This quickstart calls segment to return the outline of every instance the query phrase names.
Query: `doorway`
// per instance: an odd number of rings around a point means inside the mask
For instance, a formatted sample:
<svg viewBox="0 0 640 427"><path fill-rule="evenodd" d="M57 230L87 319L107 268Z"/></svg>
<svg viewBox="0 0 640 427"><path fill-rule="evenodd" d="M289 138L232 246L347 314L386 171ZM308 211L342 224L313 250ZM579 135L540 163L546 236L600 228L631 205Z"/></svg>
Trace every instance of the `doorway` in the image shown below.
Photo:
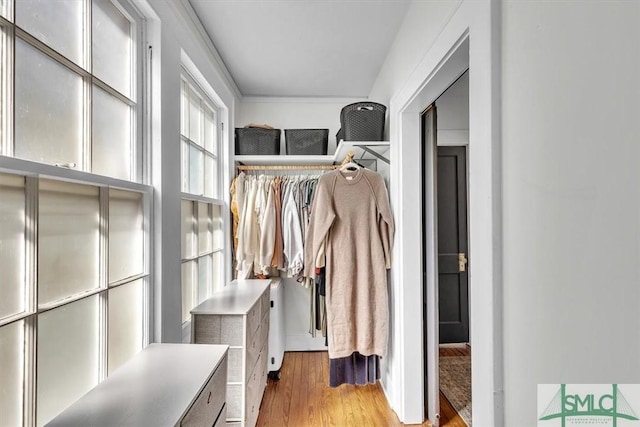
<svg viewBox="0 0 640 427"><path fill-rule="evenodd" d="M471 425L471 351L469 329L469 284L468 267L469 253L467 164L469 83L467 71L442 93L421 115L422 177L422 251L424 346L425 398L425 408L429 408L426 418L438 420L441 426L460 426ZM435 369L428 363L429 355L435 355L435 361ZM435 324L439 327L426 327Z"/></svg>
<svg viewBox="0 0 640 427"><path fill-rule="evenodd" d="M390 145L390 197L395 210L398 239L393 249L397 255L391 274L391 304L394 335L388 375L394 382L389 387L390 398L406 423L422 423L425 419L425 400L439 390L434 373L438 364L438 328L436 302L427 314L437 320L421 323L424 286L410 286L424 279L422 273L423 245L416 229L420 227L422 208L430 202L421 199L416 187L421 178L421 112L444 92L460 75L469 69L469 150L468 154L469 196L469 243L472 260L469 277L470 321L470 340L473 347L482 346L482 351L474 351L472 356L473 420L478 426L503 426L504 404L502 313L502 192L500 80L500 25L500 4L480 2L462 2L452 19L391 101L390 112L393 125L390 131L391 139L398 142ZM428 419L433 423L439 413L427 402ZM422 340L427 339L426 351ZM426 368L427 382L423 373Z"/></svg>

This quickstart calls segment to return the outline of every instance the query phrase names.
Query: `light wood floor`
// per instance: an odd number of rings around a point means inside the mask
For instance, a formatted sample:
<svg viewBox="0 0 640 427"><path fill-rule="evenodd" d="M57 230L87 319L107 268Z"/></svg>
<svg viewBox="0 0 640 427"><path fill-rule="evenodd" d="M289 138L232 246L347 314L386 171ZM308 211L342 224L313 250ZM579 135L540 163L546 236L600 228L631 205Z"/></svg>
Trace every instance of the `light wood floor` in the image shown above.
<svg viewBox="0 0 640 427"><path fill-rule="evenodd" d="M364 386L343 385L334 389L328 386L328 357L326 352L286 352L281 369L281 381L269 380L260 408L257 426L262 427L323 427L327 426L346 427L353 426L390 427L403 426L396 415L391 409L379 384ZM466 427L465 423L456 413L444 396L440 393L441 415L441 427ZM422 426L431 426L426 421Z"/></svg>

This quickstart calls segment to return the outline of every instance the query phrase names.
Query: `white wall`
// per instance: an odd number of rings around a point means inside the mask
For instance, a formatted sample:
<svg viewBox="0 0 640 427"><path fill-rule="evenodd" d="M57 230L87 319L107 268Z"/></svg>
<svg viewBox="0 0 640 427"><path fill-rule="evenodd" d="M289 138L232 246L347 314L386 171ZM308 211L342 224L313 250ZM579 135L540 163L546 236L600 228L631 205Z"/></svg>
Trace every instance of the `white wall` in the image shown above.
<svg viewBox="0 0 640 427"><path fill-rule="evenodd" d="M640 172L640 3L635 1L601 2L532 2L506 1L503 12L503 136L504 200L504 288L505 426L536 426L536 388L538 383L640 383L640 282Z"/></svg>
<svg viewBox="0 0 640 427"><path fill-rule="evenodd" d="M414 209L400 204L400 185L397 178L399 158L392 157L390 166L392 178L390 185L390 194L396 222L397 231L393 265L390 277L390 344L388 357L382 363L383 372L382 379L384 389L392 407L403 422L421 422L423 393L422 388L422 372L419 367L423 360L421 335L422 331L421 286L420 266L419 237L415 236L416 225L420 223L420 214L409 224L405 225L401 214L405 208ZM400 143L390 130L398 125L394 121L396 112L391 111L391 99L399 94L409 82L412 75L425 56L437 41L438 37L459 7L462 1L413 1L369 96L390 107L387 131L391 136L392 153L396 150L401 150L409 156L419 157L418 141L411 151L408 146L399 148ZM404 289L413 289L418 310L412 310L410 323L405 325L403 317L404 309L403 303ZM414 265L418 268L417 274L409 274L406 280L399 280L398 270L403 270L404 262ZM401 249L404 238L416 241L417 249L405 254ZM407 180L407 189L417 190L416 184L421 177L417 176ZM411 351L404 348L411 345L407 340L413 343ZM412 336L407 330L416 331ZM413 201L418 201L414 194ZM419 342L414 342L417 335ZM407 234L402 236L405 229Z"/></svg>
<svg viewBox="0 0 640 427"><path fill-rule="evenodd" d="M224 113L224 121L232 124L237 96L230 81L226 80L224 70L212 55L204 38L195 29L194 23L180 2L151 2L150 6L140 1L139 5L148 16L149 44L153 45L152 78L152 102L153 114L150 132L152 140L151 154L152 184L155 188L154 201L155 218L153 239L154 323L152 342L178 342L182 341L181 318L181 258L180 217L181 213L180 198L180 85L181 65L183 58L188 57L218 96L228 111ZM230 134L228 125L224 144L223 158L227 160L229 152L227 148ZM229 182L227 175L222 188L228 188ZM230 171L229 162L225 160L224 170ZM228 213L225 219L228 224Z"/></svg>
<svg viewBox="0 0 640 427"><path fill-rule="evenodd" d="M388 106L391 99L405 84L420 61L433 45L437 38L462 2L462 0L440 0L426 1L414 0L410 6L400 29L369 95L369 99L379 99L381 103Z"/></svg>
<svg viewBox="0 0 640 427"><path fill-rule="evenodd" d="M236 121L236 127L242 127L251 123L267 124L282 130L281 139L281 153L285 154L285 129L306 129L325 128L329 129L328 154L334 154L336 146L336 134L340 128L340 114L342 107L354 102L366 101L366 99L354 98L272 98L250 97L243 98L239 106Z"/></svg>

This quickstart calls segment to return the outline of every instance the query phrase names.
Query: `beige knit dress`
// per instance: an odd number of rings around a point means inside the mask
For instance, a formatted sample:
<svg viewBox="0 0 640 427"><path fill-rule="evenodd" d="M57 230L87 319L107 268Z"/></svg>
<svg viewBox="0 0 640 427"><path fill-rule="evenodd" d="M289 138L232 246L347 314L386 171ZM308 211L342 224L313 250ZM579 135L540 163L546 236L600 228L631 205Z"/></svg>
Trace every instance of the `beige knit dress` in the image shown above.
<svg viewBox="0 0 640 427"><path fill-rule="evenodd" d="M305 275L312 278L317 255L325 243L327 284L326 293L329 357L333 359L349 356L355 352L365 355L386 355L387 351L389 316L387 280L386 270L391 266L391 251L394 229L388 195L383 178L378 173L361 168L356 171L336 170L320 177L315 194L305 247Z"/></svg>

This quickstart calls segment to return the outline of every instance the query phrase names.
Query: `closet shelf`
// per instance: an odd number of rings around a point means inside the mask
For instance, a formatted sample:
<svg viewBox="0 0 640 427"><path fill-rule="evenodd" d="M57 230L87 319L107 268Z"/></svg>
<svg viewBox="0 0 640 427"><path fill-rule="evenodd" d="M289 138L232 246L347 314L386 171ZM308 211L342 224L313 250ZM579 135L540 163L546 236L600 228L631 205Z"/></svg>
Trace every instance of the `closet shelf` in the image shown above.
<svg viewBox="0 0 640 427"><path fill-rule="evenodd" d="M338 145L334 157L336 162L341 162L349 151L354 151L355 159L365 158L366 159L376 158L385 162L388 164L390 163L388 154L390 145L389 141L347 141L341 140Z"/></svg>
<svg viewBox="0 0 640 427"><path fill-rule="evenodd" d="M340 164L350 150L355 153L354 159L366 158L364 159L379 159L387 163L390 163L388 156L389 148L389 141L347 141L341 140L338 145L334 154L328 155L236 155L234 158L235 162L245 165L325 165Z"/></svg>
<svg viewBox="0 0 640 427"><path fill-rule="evenodd" d="M330 165L334 163L334 155L236 155L234 159L237 162L247 165L304 165L323 164Z"/></svg>

